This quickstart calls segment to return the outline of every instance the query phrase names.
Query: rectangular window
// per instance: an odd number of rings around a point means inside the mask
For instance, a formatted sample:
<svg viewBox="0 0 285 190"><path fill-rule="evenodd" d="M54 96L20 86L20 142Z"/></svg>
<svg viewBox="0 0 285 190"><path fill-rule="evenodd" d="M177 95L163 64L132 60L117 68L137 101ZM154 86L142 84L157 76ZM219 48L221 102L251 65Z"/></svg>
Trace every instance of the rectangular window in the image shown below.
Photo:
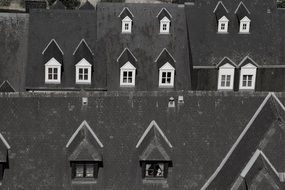
<svg viewBox="0 0 285 190"><path fill-rule="evenodd" d="M133 71L123 71L123 83L126 84L132 84L133 80Z"/></svg>
<svg viewBox="0 0 285 190"><path fill-rule="evenodd" d="M225 30L225 23L222 23L221 26L221 30Z"/></svg>
<svg viewBox="0 0 285 190"><path fill-rule="evenodd" d="M88 79L88 68L79 68L79 71L78 76L79 80L83 80L87 81Z"/></svg>
<svg viewBox="0 0 285 190"><path fill-rule="evenodd" d="M247 28L247 24L243 24L242 27L243 30L246 30Z"/></svg>
<svg viewBox="0 0 285 190"><path fill-rule="evenodd" d="M72 165L74 173L74 175L73 173L74 178L97 178L98 166L99 168L98 162L83 162L77 161L79 162L73 162Z"/></svg>
<svg viewBox="0 0 285 190"><path fill-rule="evenodd" d="M164 84L171 84L171 72L162 72L162 76L161 83Z"/></svg>
<svg viewBox="0 0 285 190"><path fill-rule="evenodd" d="M125 25L125 30L128 31L129 29L129 23L125 23L124 27Z"/></svg>
<svg viewBox="0 0 285 190"><path fill-rule="evenodd" d="M245 87L252 87L252 85L253 75L243 75L242 86Z"/></svg>
<svg viewBox="0 0 285 190"><path fill-rule="evenodd" d="M164 164L162 163L148 163L150 164L146 164L145 177L154 178L159 178L164 177Z"/></svg>
<svg viewBox="0 0 285 190"><path fill-rule="evenodd" d="M163 24L162 28L164 32L165 31L167 30L167 24Z"/></svg>
<svg viewBox="0 0 285 190"><path fill-rule="evenodd" d="M57 80L58 78L58 69L56 68L48 68L48 80Z"/></svg>
<svg viewBox="0 0 285 190"><path fill-rule="evenodd" d="M231 75L221 75L221 87L230 87Z"/></svg>

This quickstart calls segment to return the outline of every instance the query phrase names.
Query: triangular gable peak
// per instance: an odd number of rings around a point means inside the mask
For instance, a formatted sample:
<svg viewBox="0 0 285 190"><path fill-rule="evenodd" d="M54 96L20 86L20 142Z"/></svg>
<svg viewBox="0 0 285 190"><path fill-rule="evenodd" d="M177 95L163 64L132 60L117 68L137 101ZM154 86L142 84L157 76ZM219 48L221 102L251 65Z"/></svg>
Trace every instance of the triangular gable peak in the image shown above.
<svg viewBox="0 0 285 190"><path fill-rule="evenodd" d="M132 18L133 20L134 16L131 11L130 11L128 7L124 7L124 8L118 16L119 17L123 20L124 18L128 16L131 20Z"/></svg>
<svg viewBox="0 0 285 190"><path fill-rule="evenodd" d="M250 14L251 14L250 12L243 2L241 1L238 6L234 13L236 14L240 22L244 17L245 17L245 16L249 18Z"/></svg>
<svg viewBox="0 0 285 190"><path fill-rule="evenodd" d="M133 65L136 66L137 59L131 51L127 48L125 48L121 53L117 59L117 63L118 62L120 67L121 67L128 62L129 62Z"/></svg>
<svg viewBox="0 0 285 190"><path fill-rule="evenodd" d="M167 62L171 64L174 69L175 67L175 63L176 61L166 48L164 48L155 60L155 61L157 64L158 68L160 68L167 63Z"/></svg>
<svg viewBox="0 0 285 190"><path fill-rule="evenodd" d="M71 137L66 145L66 148L69 148L72 143L73 143L77 136L78 136L82 137L78 139L85 139L89 137L91 137L91 139L89 138L91 141L92 139L102 148L103 148L103 144L102 143L94 132L86 121L83 121L81 124Z"/></svg>
<svg viewBox="0 0 285 190"><path fill-rule="evenodd" d="M79 43L75 49L73 53L74 56L76 53L80 48L81 47L89 50L89 52L93 55L94 55L93 51L91 49L85 40L86 39L82 39Z"/></svg>
<svg viewBox="0 0 285 190"><path fill-rule="evenodd" d="M84 66L82 67L86 66L87 67L92 66L84 57L81 61L76 64L76 66Z"/></svg>
<svg viewBox="0 0 285 190"><path fill-rule="evenodd" d="M213 11L213 12L216 16L216 18L218 21L221 17L226 16L227 16L229 12L225 6L222 1L219 1Z"/></svg>
<svg viewBox="0 0 285 190"><path fill-rule="evenodd" d="M93 58L94 54L89 46L85 40L86 39L82 39L79 43L75 49L73 53L75 64L79 64L77 63L83 59L83 58L85 59L92 65L94 61Z"/></svg>
<svg viewBox="0 0 285 190"><path fill-rule="evenodd" d="M43 58L43 63L45 64L49 61L51 60L49 59L55 58L59 63L63 64L63 56L64 54L62 50L58 44L55 39L52 39L45 48L42 52Z"/></svg>
<svg viewBox="0 0 285 190"><path fill-rule="evenodd" d="M56 0L51 6L50 8L53 9L66 9L65 5L59 0Z"/></svg>
<svg viewBox="0 0 285 190"><path fill-rule="evenodd" d="M226 22L230 20L225 16L224 16L220 18L219 21L224 22Z"/></svg>
<svg viewBox="0 0 285 190"><path fill-rule="evenodd" d="M154 137L158 137L161 136L162 138L169 147L169 148L173 148L173 146L172 145L163 132L159 127L157 123L153 120L149 125L139 140L136 146L136 148L139 148L142 143L145 139L147 135L151 132L153 132Z"/></svg>
<svg viewBox="0 0 285 190"><path fill-rule="evenodd" d="M9 82L9 81L6 80L4 81L3 82L0 86L0 92L16 92L16 91L13 87Z"/></svg>
<svg viewBox="0 0 285 190"><path fill-rule="evenodd" d="M230 68L234 67L234 68L238 66L232 61L232 60L227 57L225 57L215 66L218 68L219 68L223 66L225 68L227 66L231 67Z"/></svg>
<svg viewBox="0 0 285 190"><path fill-rule="evenodd" d="M55 58L51 58L45 65L50 66L61 66L61 65Z"/></svg>
<svg viewBox="0 0 285 190"><path fill-rule="evenodd" d="M95 7L87 0L82 6L81 5L79 9L82 10L95 10Z"/></svg>
<svg viewBox="0 0 285 190"><path fill-rule="evenodd" d="M121 68L122 69L135 70L136 69L128 60L128 62L124 64Z"/></svg>
<svg viewBox="0 0 285 190"><path fill-rule="evenodd" d="M83 139L79 144L71 153L69 156L69 160L72 161L77 161L75 160L82 161L102 161L102 156L96 147L90 143L87 139Z"/></svg>
<svg viewBox="0 0 285 190"><path fill-rule="evenodd" d="M166 63L161 67L158 69L163 70L175 70L175 68L168 62Z"/></svg>
<svg viewBox="0 0 285 190"><path fill-rule="evenodd" d="M168 18L168 20L171 20L172 16L169 11L165 8L162 8L159 13L158 13L156 17L159 19L160 22L164 17Z"/></svg>
<svg viewBox="0 0 285 190"><path fill-rule="evenodd" d="M0 145L0 162L7 162L8 152L8 151L11 147L10 146L6 140L0 132L0 140L1 138Z"/></svg>
<svg viewBox="0 0 285 190"><path fill-rule="evenodd" d="M256 67L260 67L253 59L248 56L246 56L239 64L238 66L239 68L252 65L253 66L256 68ZM248 65L249 64L251 65Z"/></svg>
<svg viewBox="0 0 285 190"><path fill-rule="evenodd" d="M55 39L52 39L47 45L42 52L43 56L49 48L51 48L55 47L60 51L63 56L64 54L62 50L58 44Z"/></svg>

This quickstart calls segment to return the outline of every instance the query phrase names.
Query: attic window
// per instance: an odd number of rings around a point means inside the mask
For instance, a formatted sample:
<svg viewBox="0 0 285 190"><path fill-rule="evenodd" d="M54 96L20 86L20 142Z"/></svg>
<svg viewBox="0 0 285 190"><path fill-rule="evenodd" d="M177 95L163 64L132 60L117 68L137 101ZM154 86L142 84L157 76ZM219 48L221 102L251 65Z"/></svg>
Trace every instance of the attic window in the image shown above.
<svg viewBox="0 0 285 190"><path fill-rule="evenodd" d="M120 86L135 86L135 78L136 68L129 62L127 62L127 63L123 65L120 69Z"/></svg>
<svg viewBox="0 0 285 190"><path fill-rule="evenodd" d="M75 162L71 162L72 172L72 178L75 179L89 178L90 179L97 179L98 177L99 166L99 162L97 161L73 161Z"/></svg>
<svg viewBox="0 0 285 190"><path fill-rule="evenodd" d="M122 21L122 33L131 33L132 29L132 21L130 17L126 16Z"/></svg>
<svg viewBox="0 0 285 190"><path fill-rule="evenodd" d="M173 87L174 85L174 74L175 70L173 66L168 62L164 64L159 70L159 87Z"/></svg>
<svg viewBox="0 0 285 190"><path fill-rule="evenodd" d="M45 65L45 83L60 84L61 80L61 65L55 58L51 58Z"/></svg>
<svg viewBox="0 0 285 190"><path fill-rule="evenodd" d="M218 24L218 33L228 33L228 25L229 19L228 21L227 17L223 16L223 17L219 19Z"/></svg>
<svg viewBox="0 0 285 190"><path fill-rule="evenodd" d="M79 63L77 63L75 67L76 67L76 84L91 84L91 65L87 60L83 58Z"/></svg>
<svg viewBox="0 0 285 190"><path fill-rule="evenodd" d="M153 161L141 161L142 169L142 175L143 179L160 179L167 178L168 172L168 170L169 162Z"/></svg>
<svg viewBox="0 0 285 190"><path fill-rule="evenodd" d="M249 33L250 31L250 22L251 22L249 18L245 16L240 22L240 33Z"/></svg>
<svg viewBox="0 0 285 190"><path fill-rule="evenodd" d="M227 63L223 65L219 68L218 85L218 89L221 90L233 90L234 77L235 67L232 65L228 63Z"/></svg>
<svg viewBox="0 0 285 190"><path fill-rule="evenodd" d="M240 77L240 89L249 90L254 90L255 88L256 73L257 67L250 63L249 63L242 67L241 66Z"/></svg>
<svg viewBox="0 0 285 190"><path fill-rule="evenodd" d="M169 34L170 24L170 20L166 17L164 17L160 22L160 33L163 34Z"/></svg>

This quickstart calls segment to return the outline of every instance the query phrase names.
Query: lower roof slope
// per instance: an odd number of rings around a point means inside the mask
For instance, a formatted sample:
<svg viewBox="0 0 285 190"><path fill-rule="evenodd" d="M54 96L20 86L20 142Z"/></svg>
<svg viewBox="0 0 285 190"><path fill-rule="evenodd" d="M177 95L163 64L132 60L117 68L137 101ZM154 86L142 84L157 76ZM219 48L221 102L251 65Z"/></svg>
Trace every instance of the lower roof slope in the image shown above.
<svg viewBox="0 0 285 190"><path fill-rule="evenodd" d="M266 94L243 93L218 93L210 92L200 93L184 92L162 93L149 92L131 93L107 93L79 94L19 94L3 95L0 99L0 106L6 108L0 110L0 132L10 144L9 157L9 169L6 169L2 187L6 189L52 189L56 190L69 189L81 189L87 186L81 185L71 185L70 167L65 146L74 132L85 119L104 145L102 149L103 159L103 168L100 169L97 183L87 187L101 189L160 189L165 189L160 185L144 184L141 177L141 170L139 163L140 151L136 149L136 145L146 129L154 119L173 147L167 153L172 160L173 166L169 170L167 182L169 189L200 189L215 170L223 159L264 99ZM178 104L175 100L176 108L168 107L169 98L174 96L177 101L178 95L184 95L184 103ZM88 97L88 105L82 106L82 97Z"/></svg>

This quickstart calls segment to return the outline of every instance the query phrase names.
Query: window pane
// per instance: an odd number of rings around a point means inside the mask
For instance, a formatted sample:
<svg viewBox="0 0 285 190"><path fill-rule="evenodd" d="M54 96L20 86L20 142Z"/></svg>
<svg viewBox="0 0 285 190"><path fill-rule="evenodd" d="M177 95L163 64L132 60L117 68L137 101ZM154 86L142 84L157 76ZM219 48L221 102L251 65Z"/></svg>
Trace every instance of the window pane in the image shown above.
<svg viewBox="0 0 285 190"><path fill-rule="evenodd" d="M88 80L88 75L84 75L84 80Z"/></svg>
<svg viewBox="0 0 285 190"><path fill-rule="evenodd" d="M83 177L84 171L84 166L80 164L81 165L77 164L76 167L76 177Z"/></svg>
<svg viewBox="0 0 285 190"><path fill-rule="evenodd" d="M166 72L162 72L162 77L166 77Z"/></svg>
<svg viewBox="0 0 285 190"><path fill-rule="evenodd" d="M127 77L128 74L127 71L124 71L123 74L124 77Z"/></svg>
<svg viewBox="0 0 285 190"><path fill-rule="evenodd" d="M58 71L58 69L56 68L54 68L54 73L57 73Z"/></svg>
<svg viewBox="0 0 285 190"><path fill-rule="evenodd" d="M48 74L48 79L52 79L52 74Z"/></svg>
<svg viewBox="0 0 285 190"><path fill-rule="evenodd" d="M79 68L79 74L83 74L83 69L81 68Z"/></svg>
<svg viewBox="0 0 285 190"><path fill-rule="evenodd" d="M87 164L86 167L86 177L94 177L94 165L90 164Z"/></svg>
<svg viewBox="0 0 285 190"><path fill-rule="evenodd" d="M83 75L81 74L79 74L79 80L83 80Z"/></svg>
<svg viewBox="0 0 285 190"><path fill-rule="evenodd" d="M157 164L159 163L153 163L151 164L146 164L146 171L145 176L148 177L163 177L164 175L164 165L163 163Z"/></svg>
<svg viewBox="0 0 285 190"><path fill-rule="evenodd" d="M54 80L57 80L58 79L57 74L54 74Z"/></svg>
<svg viewBox="0 0 285 190"><path fill-rule="evenodd" d="M165 84L166 82L166 78L162 78L162 83Z"/></svg>
<svg viewBox="0 0 285 190"><path fill-rule="evenodd" d="M84 74L88 74L88 69L86 69L88 68L84 69Z"/></svg>
<svg viewBox="0 0 285 190"><path fill-rule="evenodd" d="M171 78L171 72L167 72L167 77Z"/></svg>
<svg viewBox="0 0 285 190"><path fill-rule="evenodd" d="M129 71L128 74L129 77L132 77L132 71Z"/></svg>
<svg viewBox="0 0 285 190"><path fill-rule="evenodd" d="M52 68L48 68L48 73L52 73Z"/></svg>
<svg viewBox="0 0 285 190"><path fill-rule="evenodd" d="M223 75L221 77L221 86L224 87L225 85L225 77L227 76Z"/></svg>
<svg viewBox="0 0 285 190"><path fill-rule="evenodd" d="M227 75L226 82L226 86L229 87L230 85L231 75Z"/></svg>

